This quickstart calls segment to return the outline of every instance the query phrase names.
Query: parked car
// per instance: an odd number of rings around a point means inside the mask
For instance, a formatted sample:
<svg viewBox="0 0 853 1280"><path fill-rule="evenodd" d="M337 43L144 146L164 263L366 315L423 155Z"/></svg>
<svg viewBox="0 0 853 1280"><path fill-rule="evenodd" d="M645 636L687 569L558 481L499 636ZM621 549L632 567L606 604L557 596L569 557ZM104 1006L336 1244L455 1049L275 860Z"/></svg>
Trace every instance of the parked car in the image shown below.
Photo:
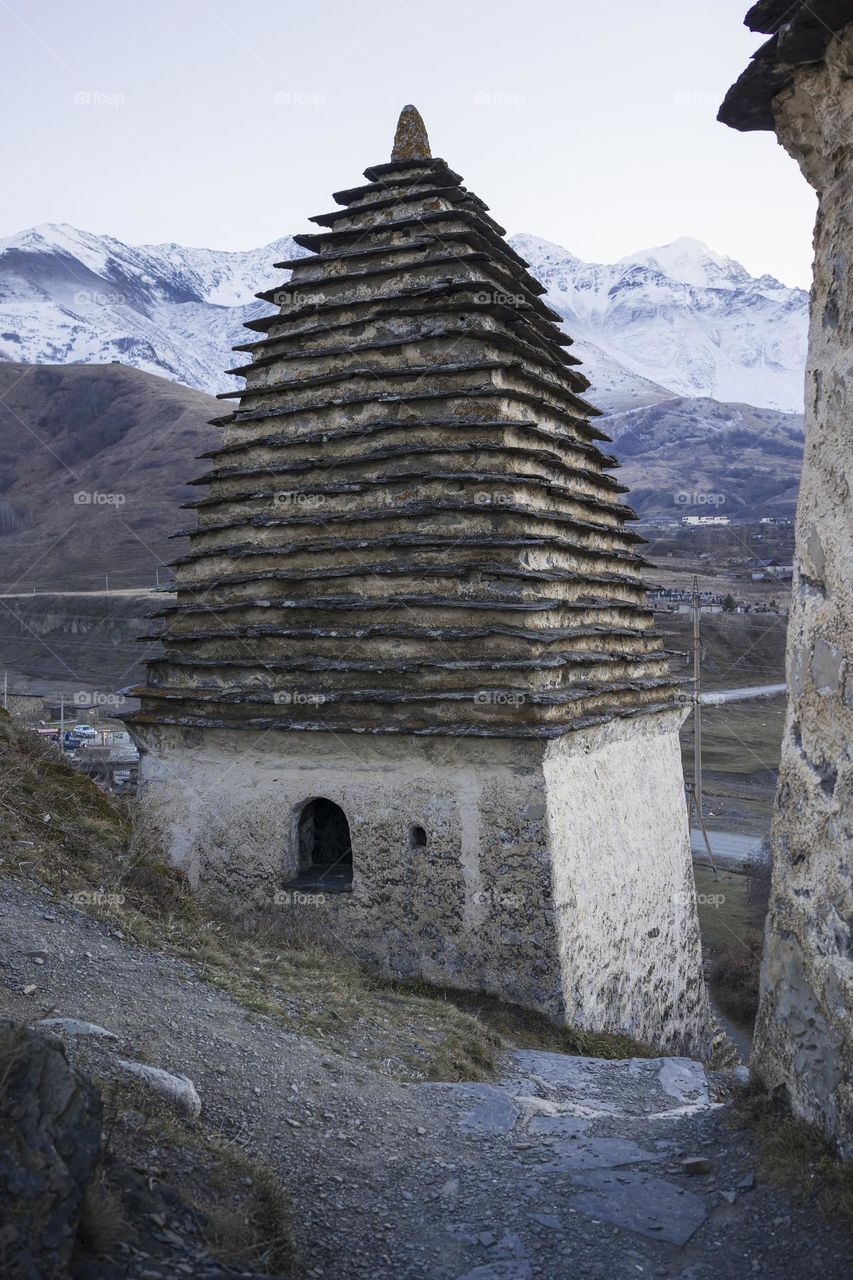
<svg viewBox="0 0 853 1280"><path fill-rule="evenodd" d="M97 736L97 730L92 726L88 724L79 724L72 726L71 732L82 738L89 738Z"/></svg>

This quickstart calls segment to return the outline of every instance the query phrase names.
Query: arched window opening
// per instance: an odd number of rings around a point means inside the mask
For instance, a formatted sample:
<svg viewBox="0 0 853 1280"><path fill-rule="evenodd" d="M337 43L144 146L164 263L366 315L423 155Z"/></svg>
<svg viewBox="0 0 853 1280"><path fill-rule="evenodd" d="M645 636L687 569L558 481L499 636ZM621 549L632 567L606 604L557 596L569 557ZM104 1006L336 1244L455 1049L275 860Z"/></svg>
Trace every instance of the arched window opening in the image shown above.
<svg viewBox="0 0 853 1280"><path fill-rule="evenodd" d="M296 888L336 891L348 889L352 883L352 851L349 825L344 811L335 803L325 798L319 797L308 801L300 812L297 830L299 865L298 874L291 884Z"/></svg>
<svg viewBox="0 0 853 1280"><path fill-rule="evenodd" d="M411 850L421 850L426 848L427 844L427 834L425 829L419 825L412 825L409 830L409 844Z"/></svg>

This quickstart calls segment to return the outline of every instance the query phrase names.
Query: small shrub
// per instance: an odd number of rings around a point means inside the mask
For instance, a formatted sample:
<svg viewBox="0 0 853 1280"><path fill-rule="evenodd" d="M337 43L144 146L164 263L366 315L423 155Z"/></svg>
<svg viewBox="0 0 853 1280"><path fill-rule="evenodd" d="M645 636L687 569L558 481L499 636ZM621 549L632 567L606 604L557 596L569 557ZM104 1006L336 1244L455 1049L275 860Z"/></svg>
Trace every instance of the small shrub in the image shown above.
<svg viewBox="0 0 853 1280"><path fill-rule="evenodd" d="M0 1026L0 1099L1 1101L13 1072L23 1056L26 1034L24 1025L11 1022L2 1022Z"/></svg>
<svg viewBox="0 0 853 1280"><path fill-rule="evenodd" d="M716 1000L722 1011L738 1023L749 1026L754 1024L758 1008L760 971L763 940L763 934L755 930L750 930L741 938L736 938L718 948L711 965L710 978Z"/></svg>
<svg viewBox="0 0 853 1280"><path fill-rule="evenodd" d="M763 952L764 928L769 903L772 873L769 849L765 843L764 860L750 866L745 878L745 894L746 914L749 927L740 935L717 944L714 950L709 975L714 997L721 1010L736 1022L748 1028L754 1027L759 1000L761 957Z"/></svg>
<svg viewBox="0 0 853 1280"><path fill-rule="evenodd" d="M140 863L129 867L121 877L120 886L132 904L140 909L159 913L175 911L176 901L189 895L191 891L186 875L180 870L159 862Z"/></svg>
<svg viewBox="0 0 853 1280"><path fill-rule="evenodd" d="M245 1198L238 1204L213 1203L199 1206L203 1219L203 1229L211 1252L227 1265L268 1275L279 1275L290 1272L293 1264L293 1249L287 1194L273 1173L264 1166L226 1155L226 1160L234 1166L234 1172L246 1174L242 1181L250 1183Z"/></svg>
<svg viewBox="0 0 853 1280"><path fill-rule="evenodd" d="M754 1130L759 1142L759 1171L770 1185L790 1190L800 1199L816 1204L826 1216L838 1220L853 1230L853 1163L842 1161L834 1147L811 1125L792 1113L784 1097L771 1095L758 1083L753 1082L743 1090L736 1104L736 1115Z"/></svg>
<svg viewBox="0 0 853 1280"><path fill-rule="evenodd" d="M78 1246L86 1252L99 1257L106 1254L125 1237L128 1231L128 1225L120 1197L105 1181L103 1172L95 1174L86 1191L82 1206L78 1232Z"/></svg>

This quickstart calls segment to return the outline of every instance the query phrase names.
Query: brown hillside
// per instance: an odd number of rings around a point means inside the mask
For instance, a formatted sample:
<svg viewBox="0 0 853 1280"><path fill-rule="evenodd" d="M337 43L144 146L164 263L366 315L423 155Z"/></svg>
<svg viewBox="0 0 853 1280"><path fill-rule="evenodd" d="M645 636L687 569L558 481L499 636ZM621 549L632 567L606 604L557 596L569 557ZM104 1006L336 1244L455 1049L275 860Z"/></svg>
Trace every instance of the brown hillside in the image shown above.
<svg viewBox="0 0 853 1280"><path fill-rule="evenodd" d="M178 507L194 494L186 482L206 469L195 457L218 442L220 433L206 422L220 410L215 399L188 387L121 365L25 365L0 363L0 429L4 446L0 480L0 588L4 592L103 588L106 572L112 587L149 586L155 582L155 568L181 554L181 543L167 540L182 522Z"/></svg>

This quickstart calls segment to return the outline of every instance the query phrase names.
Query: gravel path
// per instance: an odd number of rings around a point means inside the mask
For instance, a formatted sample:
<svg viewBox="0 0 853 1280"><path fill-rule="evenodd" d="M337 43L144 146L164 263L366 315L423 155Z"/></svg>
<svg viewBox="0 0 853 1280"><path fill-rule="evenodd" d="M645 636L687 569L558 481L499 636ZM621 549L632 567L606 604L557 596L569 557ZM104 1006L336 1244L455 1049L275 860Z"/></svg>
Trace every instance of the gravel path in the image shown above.
<svg viewBox="0 0 853 1280"><path fill-rule="evenodd" d="M0 879L0 960L4 1013L34 1023L45 1017L71 1017L109 1029L118 1041L61 1032L73 1062L108 1075L118 1057L136 1059L191 1077L203 1102L202 1123L273 1166L290 1190L302 1274L337 1280L546 1280L650 1276L697 1280L759 1276L837 1280L852 1274L848 1239L806 1207L755 1181L750 1135L732 1129L729 1109L713 1101L704 1069L686 1059L634 1060L618 1063L523 1051L507 1055L503 1079L496 1085L401 1085L378 1076L353 1057L336 1055L256 1014L200 980L189 964L124 943L106 926L27 881Z"/></svg>

